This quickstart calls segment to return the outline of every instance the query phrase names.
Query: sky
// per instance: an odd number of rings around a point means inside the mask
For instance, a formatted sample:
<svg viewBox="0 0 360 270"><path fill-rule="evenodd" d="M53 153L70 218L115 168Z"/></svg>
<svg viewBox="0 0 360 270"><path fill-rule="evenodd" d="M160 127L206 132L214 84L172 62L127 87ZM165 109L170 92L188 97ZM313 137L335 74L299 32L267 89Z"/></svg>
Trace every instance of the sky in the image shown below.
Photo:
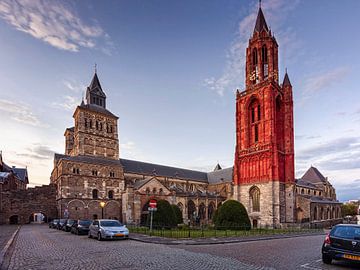
<svg viewBox="0 0 360 270"><path fill-rule="evenodd" d="M53 152L64 153L65 143L63 134L66 128L73 126L73 114L93 76L95 62L100 81L107 96L107 108L119 117L120 157L204 171L211 171L218 161L225 168L233 165L235 145L235 89L244 90L245 50L255 24L259 2L255 0L231 0L223 1L203 0L191 1L184 0L72 1L0 0L0 149L7 164L22 167L27 166L31 185L48 184L53 165ZM281 80L286 67L293 87L295 128L296 177L300 177L311 165L317 167L336 188L339 200L360 199L360 90L358 85L360 72L360 38L358 28L360 24L360 1L354 0L339 1L263 0L262 7L265 17L279 44L279 67Z"/></svg>

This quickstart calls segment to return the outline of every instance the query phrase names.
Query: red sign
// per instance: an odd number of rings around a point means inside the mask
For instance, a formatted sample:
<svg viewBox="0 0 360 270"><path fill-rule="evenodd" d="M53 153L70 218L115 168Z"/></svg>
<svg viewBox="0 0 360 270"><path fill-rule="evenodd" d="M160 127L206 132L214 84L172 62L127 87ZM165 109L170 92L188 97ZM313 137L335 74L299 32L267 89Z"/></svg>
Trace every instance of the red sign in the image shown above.
<svg viewBox="0 0 360 270"><path fill-rule="evenodd" d="M149 204L150 208L156 208L157 204L157 201L153 199L151 200L150 200Z"/></svg>

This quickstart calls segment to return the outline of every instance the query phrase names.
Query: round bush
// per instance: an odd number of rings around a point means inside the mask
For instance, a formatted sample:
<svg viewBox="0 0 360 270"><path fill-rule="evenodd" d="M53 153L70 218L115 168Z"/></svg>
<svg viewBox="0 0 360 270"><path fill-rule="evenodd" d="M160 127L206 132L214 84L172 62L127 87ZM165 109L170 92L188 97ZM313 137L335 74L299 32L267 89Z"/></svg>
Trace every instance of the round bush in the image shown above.
<svg viewBox="0 0 360 270"><path fill-rule="evenodd" d="M176 220L176 224L181 224L183 223L183 219L181 210L180 209L177 205L174 204L170 206L172 207Z"/></svg>
<svg viewBox="0 0 360 270"><path fill-rule="evenodd" d="M247 230L251 229L251 224L246 210L244 206L240 202L233 200L228 200L219 207L216 211L214 215L213 221L217 229L230 229L243 230Z"/></svg>
<svg viewBox="0 0 360 270"><path fill-rule="evenodd" d="M173 209L168 201L164 200L158 200L157 203L157 211L154 212L153 217L153 226L154 228L173 227L177 225L176 221L176 217L174 213ZM150 212L149 212L147 220L147 224L150 225Z"/></svg>

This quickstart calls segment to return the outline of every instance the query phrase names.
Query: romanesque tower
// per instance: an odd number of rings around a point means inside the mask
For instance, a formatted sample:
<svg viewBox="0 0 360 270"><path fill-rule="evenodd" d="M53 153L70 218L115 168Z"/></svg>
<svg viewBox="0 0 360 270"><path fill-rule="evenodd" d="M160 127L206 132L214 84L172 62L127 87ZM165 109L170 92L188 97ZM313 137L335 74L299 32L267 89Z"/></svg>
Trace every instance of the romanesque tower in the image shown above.
<svg viewBox="0 0 360 270"><path fill-rule="evenodd" d="M279 85L278 68L278 44L267 24L260 6L254 30L246 51L246 89L242 92L237 91L236 102L236 144L233 183L234 181L234 197L246 206L254 227L263 226L271 226L278 227L281 223L294 222L294 141L292 88L289 78L286 72L282 85Z"/></svg>
<svg viewBox="0 0 360 270"><path fill-rule="evenodd" d="M73 115L74 121L74 126L66 129L65 134L65 155L55 154L54 161L54 169L51 175L51 182L57 185L57 201L59 216L73 218L88 218L93 219L102 217L111 218L122 219L122 195L124 192L124 173L119 158L119 152L118 129L117 123L118 117L106 109L106 96L102 88L96 72L89 86L86 90L86 99L75 110ZM104 202L103 206L99 203Z"/></svg>

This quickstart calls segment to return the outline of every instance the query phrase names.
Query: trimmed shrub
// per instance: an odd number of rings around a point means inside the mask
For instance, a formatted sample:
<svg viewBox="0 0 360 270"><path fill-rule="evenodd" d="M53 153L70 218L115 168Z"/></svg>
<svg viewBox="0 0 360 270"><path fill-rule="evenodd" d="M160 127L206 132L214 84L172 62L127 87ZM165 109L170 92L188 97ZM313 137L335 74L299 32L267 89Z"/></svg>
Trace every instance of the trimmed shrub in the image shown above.
<svg viewBox="0 0 360 270"><path fill-rule="evenodd" d="M164 200L158 200L157 203L157 211L154 212L153 217L153 226L154 228L158 228L173 227L177 225L176 221L176 217L174 213L173 209L168 201ZM149 212L147 220L147 224L150 225L150 216L151 214Z"/></svg>
<svg viewBox="0 0 360 270"><path fill-rule="evenodd" d="M251 229L251 224L246 210L244 206L240 202L233 200L228 200L219 207L216 211L214 215L213 221L215 225L216 229L228 229L247 230Z"/></svg>
<svg viewBox="0 0 360 270"><path fill-rule="evenodd" d="M177 205L174 204L170 206L172 207L176 220L176 224L181 224L183 223L183 219L181 210L180 209Z"/></svg>

